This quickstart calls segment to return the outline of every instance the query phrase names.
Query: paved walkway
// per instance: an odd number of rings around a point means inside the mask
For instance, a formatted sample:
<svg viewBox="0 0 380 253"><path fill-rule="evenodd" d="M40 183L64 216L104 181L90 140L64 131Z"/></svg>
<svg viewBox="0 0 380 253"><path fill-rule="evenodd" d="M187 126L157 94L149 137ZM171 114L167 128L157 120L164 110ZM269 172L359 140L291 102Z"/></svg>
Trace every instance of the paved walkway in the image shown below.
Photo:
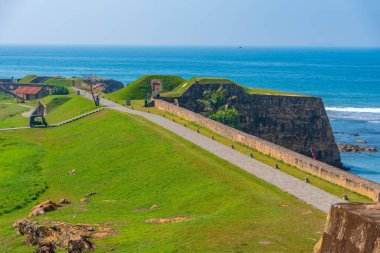
<svg viewBox="0 0 380 253"><path fill-rule="evenodd" d="M101 99L101 104L109 108L119 111L141 116L165 128L197 145L219 157L269 183L275 186L326 213L328 213L332 204L337 203L344 202L343 200L312 185L306 183L281 171L275 169L265 164L232 149L185 127L160 116L135 110L129 109L105 99ZM81 90L81 94L87 98L92 99L90 94Z"/></svg>

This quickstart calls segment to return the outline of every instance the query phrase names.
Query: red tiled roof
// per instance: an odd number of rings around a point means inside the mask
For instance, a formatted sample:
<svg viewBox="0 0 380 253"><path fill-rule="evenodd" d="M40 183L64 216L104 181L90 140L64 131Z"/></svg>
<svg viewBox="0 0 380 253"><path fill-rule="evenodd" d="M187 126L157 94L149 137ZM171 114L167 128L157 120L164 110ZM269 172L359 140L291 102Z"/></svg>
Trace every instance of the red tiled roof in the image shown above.
<svg viewBox="0 0 380 253"><path fill-rule="evenodd" d="M41 87L33 87L23 86L19 86L15 91L16 94L36 94L43 88Z"/></svg>

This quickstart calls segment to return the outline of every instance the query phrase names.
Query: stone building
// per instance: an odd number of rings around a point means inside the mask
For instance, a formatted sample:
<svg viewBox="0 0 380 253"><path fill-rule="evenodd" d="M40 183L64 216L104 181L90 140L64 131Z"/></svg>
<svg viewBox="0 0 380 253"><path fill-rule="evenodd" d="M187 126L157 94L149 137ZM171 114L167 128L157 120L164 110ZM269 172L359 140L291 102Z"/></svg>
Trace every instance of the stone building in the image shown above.
<svg viewBox="0 0 380 253"><path fill-rule="evenodd" d="M42 86L43 85L38 86L30 85L26 85L24 86L20 86L13 92L16 94L25 100L25 101L30 100L39 99L49 95L49 91L48 87Z"/></svg>

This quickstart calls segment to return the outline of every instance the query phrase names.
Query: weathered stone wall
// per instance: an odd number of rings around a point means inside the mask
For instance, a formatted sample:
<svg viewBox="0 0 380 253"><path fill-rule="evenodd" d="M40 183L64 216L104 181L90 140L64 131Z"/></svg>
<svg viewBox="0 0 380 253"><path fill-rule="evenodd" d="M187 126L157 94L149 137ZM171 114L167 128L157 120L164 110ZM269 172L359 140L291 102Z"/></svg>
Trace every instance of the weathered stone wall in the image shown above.
<svg viewBox="0 0 380 253"><path fill-rule="evenodd" d="M380 207L379 203L374 204L350 203L343 203L341 204L336 204L332 206L324 232L321 239L315 247L314 249L314 253L332 253L336 252L353 253L373 253L380 252L380 218L379 220Z"/></svg>
<svg viewBox="0 0 380 253"><path fill-rule="evenodd" d="M240 122L242 131L256 136L310 157L313 157L312 151L318 160L325 162L334 166L341 166L340 154L336 143L324 105L321 99L317 97L303 96L275 95L253 94L249 94L240 86L233 84L218 85L212 84L194 84L180 97L177 99L180 106L195 112L200 113L204 112L204 106L196 101L202 98L205 91L215 91L221 86L225 89L229 97L234 99L228 103L238 110L240 115Z"/></svg>
<svg viewBox="0 0 380 253"><path fill-rule="evenodd" d="M231 141L235 141L255 149L260 152L282 161L326 180L368 197L375 201L378 201L380 190L380 185L327 164L298 153L257 137L227 126L186 109L164 101L162 100L155 100L155 107L159 109L179 116L180 117L203 126L220 135L225 137Z"/></svg>

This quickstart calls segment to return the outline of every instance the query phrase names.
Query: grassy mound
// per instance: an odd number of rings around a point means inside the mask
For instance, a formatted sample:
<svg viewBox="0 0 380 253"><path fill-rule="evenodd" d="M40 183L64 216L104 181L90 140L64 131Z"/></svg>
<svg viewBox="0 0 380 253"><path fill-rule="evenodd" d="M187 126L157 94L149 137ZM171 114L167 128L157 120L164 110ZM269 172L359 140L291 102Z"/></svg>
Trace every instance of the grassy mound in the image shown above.
<svg viewBox="0 0 380 253"><path fill-rule="evenodd" d="M114 101L123 101L126 99L136 100L141 99L145 99L148 93L152 92L151 91L150 81L153 79L159 79L163 81L164 87L163 92L171 91L186 80L178 76L170 75L145 75L136 80L123 88L113 93L106 95L107 98Z"/></svg>
<svg viewBox="0 0 380 253"><path fill-rule="evenodd" d="M23 207L33 200L37 199L40 194L46 189L46 184L41 175L41 170L39 163L42 157L42 147L33 143L27 142L17 138L7 137L0 137L0 165L0 215Z"/></svg>
<svg viewBox="0 0 380 253"><path fill-rule="evenodd" d="M33 79L37 77L37 75L27 75L25 76L17 82L20 84L29 84Z"/></svg>
<svg viewBox="0 0 380 253"><path fill-rule="evenodd" d="M27 252L33 250L23 244L22 236L17 236L11 225L15 220L26 216L32 205L49 199L54 200L65 198L72 200L72 204L44 215L38 220L51 220L75 223L106 223L120 232L117 236L94 241L98 252L194 252L310 252L323 230L326 215L280 190L220 159L189 142L156 125L139 117L106 110L59 128L26 130L10 133L0 133L0 136L16 135L20 138L39 143L44 147L45 155L41 165L50 188L38 200L21 210L0 217L0 252ZM161 224L147 223L147 219L179 217L188 217L185 221ZM87 192L96 192L88 204L79 201ZM75 169L77 173L71 176L66 172ZM154 204L159 207L150 210Z"/></svg>
<svg viewBox="0 0 380 253"><path fill-rule="evenodd" d="M54 96L49 96L43 99L43 101L47 107L48 114L46 116L46 121L50 124L58 123L71 118L95 109L96 108L93 102L84 98L80 96L72 95L52 95Z"/></svg>
<svg viewBox="0 0 380 253"><path fill-rule="evenodd" d="M43 84L52 85L60 87L68 87L73 86L73 80L75 83L75 80L73 79L64 78L60 78L52 77L54 78L50 78L44 81Z"/></svg>
<svg viewBox="0 0 380 253"><path fill-rule="evenodd" d="M224 85L229 84L236 85L242 87L247 93L252 94L257 94L280 95L301 95L299 94L293 93L274 90L267 89L263 88L252 88L246 87L226 78L208 77L193 77L179 85L174 89L171 91L162 94L163 96L168 97L179 97L194 84L197 82L200 84L216 84L220 85L220 84Z"/></svg>
<svg viewBox="0 0 380 253"><path fill-rule="evenodd" d="M163 96L168 97L177 97L181 96L184 92L197 82L200 84L233 84L237 85L236 83L228 79L224 78L203 77L202 77L193 77L186 81L185 81L172 90L168 92L162 94Z"/></svg>

